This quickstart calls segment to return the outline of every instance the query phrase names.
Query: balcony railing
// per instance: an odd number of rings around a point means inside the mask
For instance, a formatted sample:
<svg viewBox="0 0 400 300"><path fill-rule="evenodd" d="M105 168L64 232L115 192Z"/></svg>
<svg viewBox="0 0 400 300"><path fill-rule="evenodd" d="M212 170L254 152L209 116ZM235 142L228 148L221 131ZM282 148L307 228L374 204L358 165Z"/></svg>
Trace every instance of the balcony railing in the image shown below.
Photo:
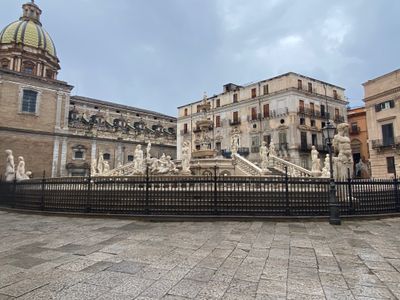
<svg viewBox="0 0 400 300"><path fill-rule="evenodd" d="M328 119L330 118L330 114L327 112L322 112L314 109L299 107L298 110L298 115L303 116L307 116L311 118L324 119Z"/></svg>
<svg viewBox="0 0 400 300"><path fill-rule="evenodd" d="M229 125L232 126L236 126L241 124L241 123L240 119L236 119L238 120L229 120Z"/></svg>
<svg viewBox="0 0 400 300"><path fill-rule="evenodd" d="M336 115L334 119L335 123L343 123L345 121L345 117L344 116Z"/></svg>
<svg viewBox="0 0 400 300"><path fill-rule="evenodd" d="M371 143L372 149L392 148L394 148L400 146L400 136L397 137L395 137L387 139L380 139L372 140Z"/></svg>
<svg viewBox="0 0 400 300"><path fill-rule="evenodd" d="M262 117L261 113L257 113L256 115L249 115L247 118L248 122L252 122L259 121L263 118Z"/></svg>

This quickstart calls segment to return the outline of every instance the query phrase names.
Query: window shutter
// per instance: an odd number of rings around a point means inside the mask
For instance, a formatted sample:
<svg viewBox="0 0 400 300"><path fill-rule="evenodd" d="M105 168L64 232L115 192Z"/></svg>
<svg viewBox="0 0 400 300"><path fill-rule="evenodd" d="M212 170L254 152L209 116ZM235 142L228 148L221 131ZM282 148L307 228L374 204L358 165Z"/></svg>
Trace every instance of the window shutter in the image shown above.
<svg viewBox="0 0 400 300"><path fill-rule="evenodd" d="M394 100L390 100L389 102L390 106L390 108L394 108L395 105Z"/></svg>
<svg viewBox="0 0 400 300"><path fill-rule="evenodd" d="M375 107L375 111L377 112L381 111L381 107L380 104L376 104Z"/></svg>

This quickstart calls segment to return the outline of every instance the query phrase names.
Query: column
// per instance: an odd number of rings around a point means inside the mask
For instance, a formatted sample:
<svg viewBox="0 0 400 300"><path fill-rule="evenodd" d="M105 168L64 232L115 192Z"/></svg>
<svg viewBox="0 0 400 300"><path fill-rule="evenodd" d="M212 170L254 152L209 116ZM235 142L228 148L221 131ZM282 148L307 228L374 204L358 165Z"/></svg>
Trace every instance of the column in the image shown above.
<svg viewBox="0 0 400 300"><path fill-rule="evenodd" d="M57 92L56 112L56 123L55 128L57 129L61 129L61 119L62 101L62 97L63 93L59 91L60 92Z"/></svg>
<svg viewBox="0 0 400 300"><path fill-rule="evenodd" d="M52 170L52 174L51 177L57 177L58 160L59 158L59 138L57 135L54 139L53 154Z"/></svg>
<svg viewBox="0 0 400 300"><path fill-rule="evenodd" d="M61 154L60 171L60 175L61 177L68 176L66 169L67 151L67 138L65 137L63 137L62 140Z"/></svg>
<svg viewBox="0 0 400 300"><path fill-rule="evenodd" d="M64 122L63 127L64 130L68 130L68 125L69 113L70 99L70 95L71 94L67 93L65 95L65 100L64 117Z"/></svg>

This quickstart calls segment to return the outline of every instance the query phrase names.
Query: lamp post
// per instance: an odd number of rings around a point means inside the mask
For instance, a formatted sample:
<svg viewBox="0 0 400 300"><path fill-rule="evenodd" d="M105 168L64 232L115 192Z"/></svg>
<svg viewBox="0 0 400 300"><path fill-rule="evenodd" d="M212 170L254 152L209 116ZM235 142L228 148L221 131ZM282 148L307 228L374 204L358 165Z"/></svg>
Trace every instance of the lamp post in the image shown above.
<svg viewBox="0 0 400 300"><path fill-rule="evenodd" d="M336 184L333 175L333 170L332 147L332 143L336 130L335 126L328 121L326 125L322 130L324 138L328 148L329 154L330 175L329 188L329 206L330 212L329 223L332 225L341 225L339 206L336 196Z"/></svg>

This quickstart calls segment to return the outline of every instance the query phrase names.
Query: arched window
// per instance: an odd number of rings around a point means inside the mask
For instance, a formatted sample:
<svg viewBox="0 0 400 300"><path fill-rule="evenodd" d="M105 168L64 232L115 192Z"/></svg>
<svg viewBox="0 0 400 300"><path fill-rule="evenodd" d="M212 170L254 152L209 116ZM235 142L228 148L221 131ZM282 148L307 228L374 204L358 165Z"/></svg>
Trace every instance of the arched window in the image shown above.
<svg viewBox="0 0 400 300"><path fill-rule="evenodd" d="M30 90L23 90L23 94L21 111L23 112L32 113L36 113L37 99L38 92Z"/></svg>
<svg viewBox="0 0 400 300"><path fill-rule="evenodd" d="M1 62L1 68L8 69L9 69L9 67L10 61L7 59L2 59Z"/></svg>
<svg viewBox="0 0 400 300"><path fill-rule="evenodd" d="M35 64L29 61L25 61L24 63L23 61L22 72L24 73L33 75L34 74Z"/></svg>

